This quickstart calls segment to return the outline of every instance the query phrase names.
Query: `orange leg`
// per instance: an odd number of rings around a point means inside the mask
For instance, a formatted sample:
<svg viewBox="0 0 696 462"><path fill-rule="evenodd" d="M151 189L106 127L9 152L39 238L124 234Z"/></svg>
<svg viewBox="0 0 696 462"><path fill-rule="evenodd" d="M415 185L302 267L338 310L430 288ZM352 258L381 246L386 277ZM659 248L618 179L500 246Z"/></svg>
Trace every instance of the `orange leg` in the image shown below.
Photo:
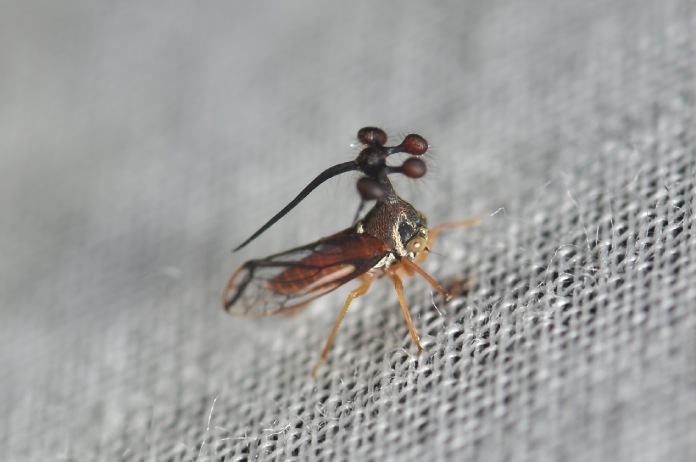
<svg viewBox="0 0 696 462"><path fill-rule="evenodd" d="M361 276L362 285L350 293L338 317L326 342L320 358L311 373L312 377L316 377L316 373L327 357L339 328L343 320L352 301L357 298L366 293L375 277L375 274L371 273L367 273Z"/></svg>
<svg viewBox="0 0 696 462"><path fill-rule="evenodd" d="M415 263L411 261L406 258L402 258L400 262L404 267L408 273L412 274L416 272L428 282L429 282L434 289L443 294L445 301L449 301L452 297L435 279L422 269Z"/></svg>
<svg viewBox="0 0 696 462"><path fill-rule="evenodd" d="M421 263L427 258L428 250L434 246L435 241L443 229L460 228L466 228L480 225L481 219L479 218L456 222L450 222L441 224L429 230L428 241L426 248L426 251L422 252L416 256L415 261L417 263Z"/></svg>
<svg viewBox="0 0 696 462"><path fill-rule="evenodd" d="M387 270L387 275L392 281L396 291L399 302L411 336L419 351L424 351L419 341L419 337L413 324L403 292L403 284L398 274L398 270L402 270L406 275L411 276L416 272L427 281L434 289L443 294L446 301L451 299L452 297L438 282L416 264L424 261L428 254L427 250L433 246L435 240L443 229L475 226L480 224L480 219L473 219L464 221L445 223L438 226L429 231L428 243L426 247L426 250L417 255L414 261L404 258Z"/></svg>
<svg viewBox="0 0 696 462"><path fill-rule="evenodd" d="M396 271L390 269L387 273L388 276L392 281L396 291L399 302L411 336L419 351L422 353L423 349L420 344L418 335L413 325L403 292L403 284L400 278L396 273Z"/></svg>

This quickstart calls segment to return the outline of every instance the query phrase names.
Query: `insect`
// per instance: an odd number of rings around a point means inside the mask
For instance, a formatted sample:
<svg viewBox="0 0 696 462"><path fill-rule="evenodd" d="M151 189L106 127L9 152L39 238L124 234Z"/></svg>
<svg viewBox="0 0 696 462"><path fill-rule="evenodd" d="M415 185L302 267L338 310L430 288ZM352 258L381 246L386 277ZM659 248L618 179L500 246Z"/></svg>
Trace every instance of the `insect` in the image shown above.
<svg viewBox="0 0 696 462"><path fill-rule="evenodd" d="M418 266L425 258L437 235L445 228L475 225L478 220L443 224L428 231L426 216L397 195L389 179L390 174L399 173L411 178L421 178L426 172L426 164L420 157L428 150L428 143L422 136L413 134L407 135L398 146L386 147L387 135L383 130L373 127L365 127L358 131L358 140L365 146L355 160L333 166L321 173L284 208L234 250L244 247L285 215L319 185L331 177L350 171L359 171L364 175L356 182L361 201L354 226L317 241L261 259L247 261L233 274L226 287L223 296L223 306L229 314L247 316L263 316L299 310L315 299L355 279L363 283L349 294L330 333L318 362L312 372L313 377L327 357L341 323L352 301L367 292L376 277L387 276L392 282L411 337L420 352L422 347L412 322L403 292L402 276L420 275L448 301L451 297L438 282ZM386 162L387 157L396 153L411 154L400 166L389 166ZM374 199L375 203L362 219L357 219L365 203Z"/></svg>

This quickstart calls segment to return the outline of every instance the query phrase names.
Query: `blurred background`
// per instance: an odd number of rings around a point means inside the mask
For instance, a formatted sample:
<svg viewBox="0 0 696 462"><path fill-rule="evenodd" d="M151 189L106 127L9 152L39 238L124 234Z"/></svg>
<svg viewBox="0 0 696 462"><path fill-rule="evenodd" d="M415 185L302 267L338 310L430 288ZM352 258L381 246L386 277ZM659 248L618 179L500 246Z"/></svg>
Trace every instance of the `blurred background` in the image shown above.
<svg viewBox="0 0 696 462"><path fill-rule="evenodd" d="M0 457L4 460L409 460L420 459L517 460L685 460L696 451L696 368L693 213L696 9L691 1L540 1L350 2L18 1L0 1L0 371ZM396 189L435 223L485 216L481 227L445 234L425 268L445 284L466 275L478 282L453 305L434 304L429 285L417 279L407 284L407 295L427 353L417 356L388 283L380 283L350 311L330 357L316 382L308 376L348 290L325 297L297 317L254 320L228 317L219 306L222 290L233 270L244 262L315 240L351 225L358 202L353 175L331 180L245 250L229 253L325 168L356 157L355 132L366 124L383 127L396 145L406 133L421 133L430 143L427 174L421 181L399 180Z"/></svg>

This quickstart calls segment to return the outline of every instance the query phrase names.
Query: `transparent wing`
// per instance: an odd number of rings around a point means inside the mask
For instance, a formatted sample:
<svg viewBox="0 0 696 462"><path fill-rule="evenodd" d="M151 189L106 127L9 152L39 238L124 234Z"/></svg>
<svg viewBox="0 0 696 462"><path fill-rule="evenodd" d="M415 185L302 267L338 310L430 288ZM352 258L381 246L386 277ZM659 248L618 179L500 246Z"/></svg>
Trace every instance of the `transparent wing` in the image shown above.
<svg viewBox="0 0 696 462"><path fill-rule="evenodd" d="M274 314L300 307L354 279L372 268L391 251L386 244L377 238L364 234L359 234L351 228L315 242L264 259L248 261L233 274L224 292L223 303L226 310L232 315L262 316Z"/></svg>

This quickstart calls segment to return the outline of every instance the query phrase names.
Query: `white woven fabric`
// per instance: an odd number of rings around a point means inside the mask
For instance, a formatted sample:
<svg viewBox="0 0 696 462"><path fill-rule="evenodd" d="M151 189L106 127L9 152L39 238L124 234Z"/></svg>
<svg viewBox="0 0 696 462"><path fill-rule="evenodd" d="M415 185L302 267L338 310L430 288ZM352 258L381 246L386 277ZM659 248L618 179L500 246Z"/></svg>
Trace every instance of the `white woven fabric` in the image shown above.
<svg viewBox="0 0 696 462"><path fill-rule="evenodd" d="M199 2L22 2L0 1L0 412L0 460L148 461L285 460L688 461L696 452L696 245L694 215L696 188L696 9L692 1L503 0L495 2ZM297 316L256 320L228 317L219 306L222 290L233 270L243 262L312 241L350 225L358 202L353 175L329 182L243 252L229 252L326 167L354 157L354 133L364 125L382 126L396 140L405 133L418 132L430 141L429 172L422 180L397 182L397 190L436 223L485 216L481 227L444 232L424 268L454 290L463 279L472 285L446 304L418 277L406 282L406 294L425 352L417 355L389 281L380 281L350 309L329 358L315 381L309 375L350 286L321 299Z"/></svg>

